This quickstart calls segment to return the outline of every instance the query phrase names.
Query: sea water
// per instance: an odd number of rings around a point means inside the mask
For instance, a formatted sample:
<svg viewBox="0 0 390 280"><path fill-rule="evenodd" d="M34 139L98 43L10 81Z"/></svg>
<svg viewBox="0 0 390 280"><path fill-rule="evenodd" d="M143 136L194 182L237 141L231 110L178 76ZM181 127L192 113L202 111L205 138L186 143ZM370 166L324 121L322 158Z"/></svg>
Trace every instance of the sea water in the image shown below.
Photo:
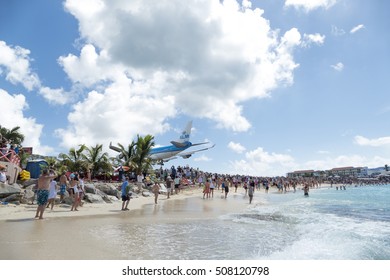
<svg viewBox="0 0 390 280"><path fill-rule="evenodd" d="M103 240L108 240L120 250L124 259L155 259L162 260L179 259L202 260L255 259L278 260L390 260L390 184L380 186L350 186L343 190L332 188L311 189L309 197L305 197L302 191L264 194L256 194L253 203L248 205L243 211L221 215L216 218L191 217L187 219L156 221L148 223L122 223L93 229L92 234Z"/></svg>

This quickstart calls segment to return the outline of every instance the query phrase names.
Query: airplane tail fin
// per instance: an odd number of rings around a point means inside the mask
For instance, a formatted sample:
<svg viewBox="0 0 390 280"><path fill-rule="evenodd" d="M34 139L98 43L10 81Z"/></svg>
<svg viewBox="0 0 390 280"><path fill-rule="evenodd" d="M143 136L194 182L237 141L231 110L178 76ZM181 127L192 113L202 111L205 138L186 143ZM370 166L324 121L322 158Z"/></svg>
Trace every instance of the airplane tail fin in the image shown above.
<svg viewBox="0 0 390 280"><path fill-rule="evenodd" d="M171 143L177 147L182 147L186 146L190 139L190 137L192 126L192 121L189 121L186 126L182 133L181 134L179 139L175 141L171 141Z"/></svg>

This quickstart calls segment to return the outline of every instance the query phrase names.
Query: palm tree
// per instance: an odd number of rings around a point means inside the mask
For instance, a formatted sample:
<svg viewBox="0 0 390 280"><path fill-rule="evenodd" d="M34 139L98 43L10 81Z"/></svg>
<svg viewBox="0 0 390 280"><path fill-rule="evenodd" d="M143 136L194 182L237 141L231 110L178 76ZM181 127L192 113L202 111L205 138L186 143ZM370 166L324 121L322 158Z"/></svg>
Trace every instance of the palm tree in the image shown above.
<svg viewBox="0 0 390 280"><path fill-rule="evenodd" d="M15 127L10 130L0 125L0 134L4 140L4 138L9 141L11 142L9 143L20 145L24 140L25 136L21 133L20 132L20 127L18 126Z"/></svg>
<svg viewBox="0 0 390 280"><path fill-rule="evenodd" d="M135 163L136 167L136 172L137 174L146 173L151 166L152 164L151 158L150 160L149 155L151 149L154 145L154 137L150 135L147 135L144 137L137 135L136 150L133 162Z"/></svg>
<svg viewBox="0 0 390 280"><path fill-rule="evenodd" d="M109 162L108 153L102 151L103 144L99 145L98 144L94 147L88 148L87 146L85 149L84 154L82 154L82 158L84 159L87 164L88 167L91 171L92 178L96 176L100 169L106 172L112 171L111 170L111 165Z"/></svg>
<svg viewBox="0 0 390 280"><path fill-rule="evenodd" d="M134 171L136 168L136 166L134 162L134 157L136 153L136 147L137 143L133 140L128 146L126 149L122 144L118 143L119 149L120 147L120 152L118 160L121 162L121 165L129 167L131 171Z"/></svg>
<svg viewBox="0 0 390 280"><path fill-rule="evenodd" d="M68 154L64 154L64 153L59 154L59 158L62 159L62 163L69 167L69 171L77 171L86 170L86 165L84 160L83 159L83 152L87 147L83 144L84 145L79 145L80 147L77 151L74 147L70 149Z"/></svg>

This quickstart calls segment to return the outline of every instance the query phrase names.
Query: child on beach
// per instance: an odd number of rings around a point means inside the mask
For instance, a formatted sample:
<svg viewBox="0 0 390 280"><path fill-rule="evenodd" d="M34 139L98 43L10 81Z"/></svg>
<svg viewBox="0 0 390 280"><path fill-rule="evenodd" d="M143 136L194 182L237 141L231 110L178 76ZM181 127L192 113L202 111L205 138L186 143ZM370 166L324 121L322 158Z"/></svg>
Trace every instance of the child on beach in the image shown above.
<svg viewBox="0 0 390 280"><path fill-rule="evenodd" d="M155 204L157 204L158 197L160 188L159 184L156 182L158 181L156 181L153 186L152 189L152 191L155 197Z"/></svg>
<svg viewBox="0 0 390 280"><path fill-rule="evenodd" d="M49 191L48 202L48 203L46 208L49 208L51 204L51 208L49 209L53 210L54 205L55 201L55 199L57 196L57 182L54 178L50 183Z"/></svg>
<svg viewBox="0 0 390 280"><path fill-rule="evenodd" d="M203 193L203 200L206 196L206 198L210 198L210 184L209 180L207 180L204 186Z"/></svg>
<svg viewBox="0 0 390 280"><path fill-rule="evenodd" d="M128 179L130 178L127 176L125 176L125 180L123 182L121 186L121 190L122 206L122 211L127 211L129 210L128 205L130 201L130 194L129 196L130 189Z"/></svg>

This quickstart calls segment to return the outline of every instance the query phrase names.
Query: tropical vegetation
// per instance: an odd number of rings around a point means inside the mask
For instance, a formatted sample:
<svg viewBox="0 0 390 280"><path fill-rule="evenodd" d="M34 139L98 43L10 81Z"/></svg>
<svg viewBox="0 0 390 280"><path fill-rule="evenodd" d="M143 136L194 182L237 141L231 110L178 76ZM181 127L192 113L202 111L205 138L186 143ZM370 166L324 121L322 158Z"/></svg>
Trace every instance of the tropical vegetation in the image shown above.
<svg viewBox="0 0 390 280"><path fill-rule="evenodd" d="M90 173L91 177L94 178L100 175L110 175L114 172L114 167L125 166L128 172L133 172L136 174L147 173L152 166L152 162L148 155L151 149L155 145L154 136L150 135L143 136L137 135L136 139L126 146L118 143L119 153L116 157L109 157L108 153L103 151L103 144L97 144L88 148L85 144L80 145L76 148L70 148L68 153L61 153L56 157L43 157L49 166L61 173L65 171L85 173L84 174ZM0 126L0 132L3 140L5 139L13 144L21 145L25 137L20 131L19 126L10 129ZM20 149L19 155L22 159L25 164L29 156L34 159L34 156L23 153L23 149Z"/></svg>

